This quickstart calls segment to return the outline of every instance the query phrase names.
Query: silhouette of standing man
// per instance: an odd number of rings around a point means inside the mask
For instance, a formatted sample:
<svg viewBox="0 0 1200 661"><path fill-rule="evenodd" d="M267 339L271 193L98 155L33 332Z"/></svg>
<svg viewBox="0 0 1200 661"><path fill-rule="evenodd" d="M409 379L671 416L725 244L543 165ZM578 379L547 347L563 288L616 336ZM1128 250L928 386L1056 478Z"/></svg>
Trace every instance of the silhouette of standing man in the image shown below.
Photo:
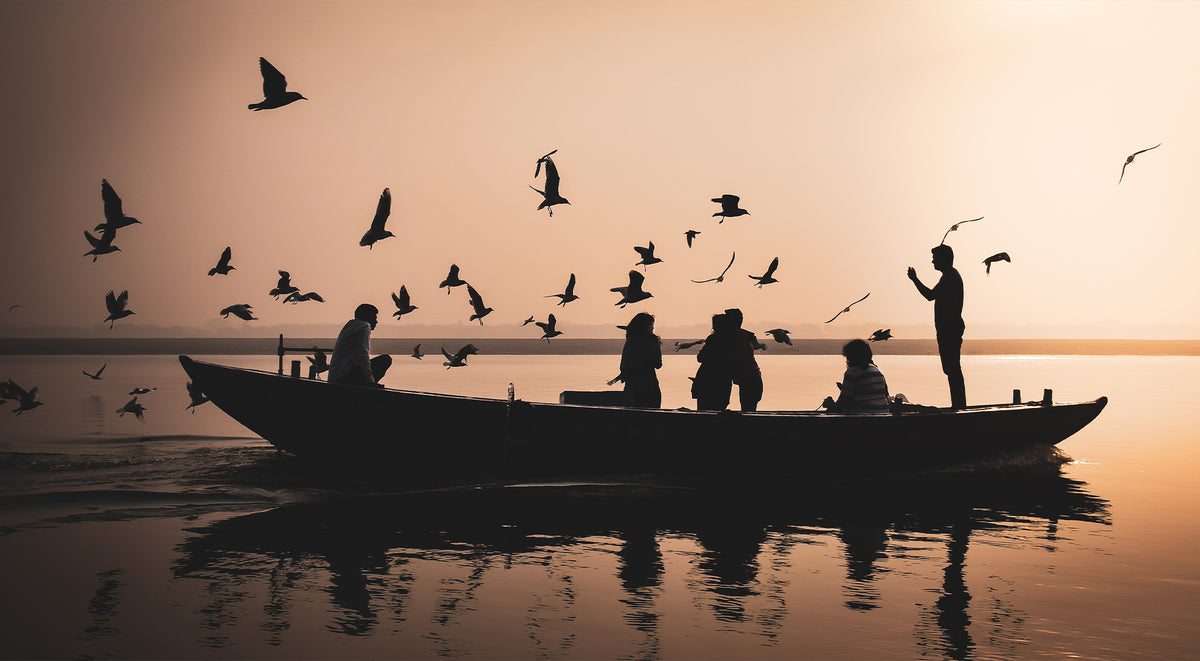
<svg viewBox="0 0 1200 661"><path fill-rule="evenodd" d="M965 325L961 315L964 297L963 282L959 273L953 266L953 250L949 245L941 244L931 249L933 268L943 273L937 284L931 290L919 280L913 267L908 267L907 274L921 294L928 300L934 301L935 326L938 348L943 370L948 377L952 408L964 408L966 404L964 376L961 367L961 348Z"/></svg>

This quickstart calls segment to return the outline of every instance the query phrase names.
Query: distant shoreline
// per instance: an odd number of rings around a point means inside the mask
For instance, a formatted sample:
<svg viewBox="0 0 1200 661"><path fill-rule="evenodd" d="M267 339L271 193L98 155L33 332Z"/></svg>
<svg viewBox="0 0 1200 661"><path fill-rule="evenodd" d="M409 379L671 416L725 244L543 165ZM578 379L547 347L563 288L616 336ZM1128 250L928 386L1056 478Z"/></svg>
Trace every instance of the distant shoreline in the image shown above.
<svg viewBox="0 0 1200 661"><path fill-rule="evenodd" d="M0 355L276 355L278 338L20 338L0 340ZM965 355L1101 355L1200 356L1200 340L1024 339L966 339L962 348ZM442 346L452 352L470 341L485 355L618 355L624 341L619 338L593 339L556 339L551 342L524 338L516 339L495 338L474 340L466 338L377 338L372 341L372 352L407 356L418 342L423 353L437 356ZM793 339L793 347L773 342L769 337L759 338L769 346L766 355L839 355L843 341L839 339ZM938 353L934 339L894 339L872 344L878 355L932 355ZM287 347L315 347L331 349L334 338L287 338ZM663 354L674 353L675 338L663 338ZM699 350L698 346L678 352L694 354Z"/></svg>

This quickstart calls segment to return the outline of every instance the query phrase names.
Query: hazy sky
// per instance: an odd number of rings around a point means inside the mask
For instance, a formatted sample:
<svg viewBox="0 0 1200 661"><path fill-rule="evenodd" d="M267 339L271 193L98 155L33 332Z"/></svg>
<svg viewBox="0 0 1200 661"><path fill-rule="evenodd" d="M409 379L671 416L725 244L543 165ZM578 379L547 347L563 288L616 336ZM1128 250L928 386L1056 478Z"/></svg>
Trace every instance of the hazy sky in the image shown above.
<svg viewBox="0 0 1200 661"><path fill-rule="evenodd" d="M948 236L965 281L967 337L1200 337L1200 285L1193 273L1200 230L1200 39L1200 2L860 2L843 0L778 2L238 2L0 2L4 240L0 250L0 314L8 336L56 325L131 338L165 326L197 327L206 334L249 335L269 326L340 325L363 300L381 307L380 336L403 336L415 325L472 325L465 289L437 289L453 262L495 310L485 321L490 333L537 336L519 322L555 311L561 330L625 323L637 310L655 313L660 328L701 323L725 307L741 306L753 331L787 323L795 334L862 334L879 327L916 326L932 337L932 308L904 276L910 264L930 286L937 280L928 252L953 222L985 216ZM120 251L92 262L83 232L102 221L101 178L110 181L140 224L118 232ZM262 98L259 56L268 58L308 100L261 113L246 108ZM646 270L648 301L620 310L614 292L650 240L664 261ZM568 205L539 213L535 161L553 148ZM369 250L358 245L384 187L392 189L391 237ZM284 305L268 296L280 268L328 302ZM106 330L103 296L127 288L135 315ZM717 223L710 198L735 193L752 215ZM389 295L405 284L419 310L397 323ZM220 319L216 311L233 303L251 303L262 321ZM779 283L758 290L746 275L761 274L777 255ZM228 244L236 270L226 277L206 274ZM580 299L563 308L553 304L573 271ZM1013 256L986 276L981 259L1002 250ZM823 321L868 291L871 296L827 328ZM724 283L692 284L720 273L734 250L737 258ZM1161 142L1161 147L1138 157L1117 185L1126 155ZM691 250L682 234L701 230Z"/></svg>

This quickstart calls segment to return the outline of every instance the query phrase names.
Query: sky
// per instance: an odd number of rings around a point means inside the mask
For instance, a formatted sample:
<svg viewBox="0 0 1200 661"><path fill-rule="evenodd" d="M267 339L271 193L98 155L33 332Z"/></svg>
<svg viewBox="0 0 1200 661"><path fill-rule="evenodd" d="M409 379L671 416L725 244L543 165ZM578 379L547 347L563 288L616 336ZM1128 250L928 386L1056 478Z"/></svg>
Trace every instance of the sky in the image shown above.
<svg viewBox="0 0 1200 661"><path fill-rule="evenodd" d="M140 337L176 333L215 336L334 333L362 301L382 310L376 336L539 336L521 321L554 313L565 338L614 336L636 311L655 314L660 335L702 334L714 312L739 306L750 329L789 328L794 337L852 337L891 327L896 337L932 337L932 309L904 275L911 265L928 286L937 281L928 252L955 222L983 216L946 237L965 281L967 338L1200 338L1200 284L1192 273L1200 207L1199 41L1200 3L1011 1L575 2L249 2L0 2L0 120L4 240L0 247L0 336ZM118 251L92 262L83 233L103 221L100 180L108 179L139 224L117 232ZM266 57L307 100L259 113L246 107L262 99L258 57ZM644 268L648 300L620 309L616 292L650 240L664 262ZM568 205L539 211L537 158L553 150ZM358 245L385 187L392 192L391 237L369 249ZM477 325L463 288L438 289L453 262L494 311ZM268 295L282 269L326 303L284 304ZM128 289L132 315L107 328L104 294ZM714 196L737 194L750 214L718 223ZM405 284L418 310L396 321L390 295ZM260 320L223 319L217 311L233 303L250 303ZM235 268L227 277L206 275L227 245ZM777 283L758 289L752 280L777 256ZM555 306L572 272L580 300ZM985 274L982 259L1003 250L1012 257ZM719 273L737 255L723 283L694 284ZM868 292L870 296L829 325L823 322ZM1131 163L1118 183L1127 155L1160 144ZM688 229L701 231L690 249L683 236Z"/></svg>

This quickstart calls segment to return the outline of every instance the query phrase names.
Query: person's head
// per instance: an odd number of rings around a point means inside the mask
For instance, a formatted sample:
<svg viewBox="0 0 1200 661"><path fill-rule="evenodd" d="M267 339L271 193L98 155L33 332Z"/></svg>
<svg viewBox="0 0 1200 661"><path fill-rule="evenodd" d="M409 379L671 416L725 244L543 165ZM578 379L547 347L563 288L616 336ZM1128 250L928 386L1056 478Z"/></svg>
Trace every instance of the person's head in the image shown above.
<svg viewBox="0 0 1200 661"><path fill-rule="evenodd" d="M640 312L635 315L626 326L617 326L626 330L626 337L631 337L648 336L653 334L654 317L648 313Z"/></svg>
<svg viewBox="0 0 1200 661"><path fill-rule="evenodd" d="M846 359L847 365L859 367L864 367L872 362L873 354L871 347L867 342L861 339L853 339L845 344L842 350L842 354Z"/></svg>
<svg viewBox="0 0 1200 661"><path fill-rule="evenodd" d="M712 331L715 333L722 331L727 324L727 319L725 315L721 313L712 315Z"/></svg>
<svg viewBox="0 0 1200 661"><path fill-rule="evenodd" d="M743 319L743 315L740 309L734 308L724 310L724 315L729 321L732 328L739 329L742 327Z"/></svg>
<svg viewBox="0 0 1200 661"><path fill-rule="evenodd" d="M359 305L354 312L354 318L360 320L368 322L373 331L378 323L378 309L373 305L365 303Z"/></svg>
<svg viewBox="0 0 1200 661"><path fill-rule="evenodd" d="M932 258L932 262L935 269L940 271L953 266L954 256L952 248L949 245L941 244L931 249Z"/></svg>

